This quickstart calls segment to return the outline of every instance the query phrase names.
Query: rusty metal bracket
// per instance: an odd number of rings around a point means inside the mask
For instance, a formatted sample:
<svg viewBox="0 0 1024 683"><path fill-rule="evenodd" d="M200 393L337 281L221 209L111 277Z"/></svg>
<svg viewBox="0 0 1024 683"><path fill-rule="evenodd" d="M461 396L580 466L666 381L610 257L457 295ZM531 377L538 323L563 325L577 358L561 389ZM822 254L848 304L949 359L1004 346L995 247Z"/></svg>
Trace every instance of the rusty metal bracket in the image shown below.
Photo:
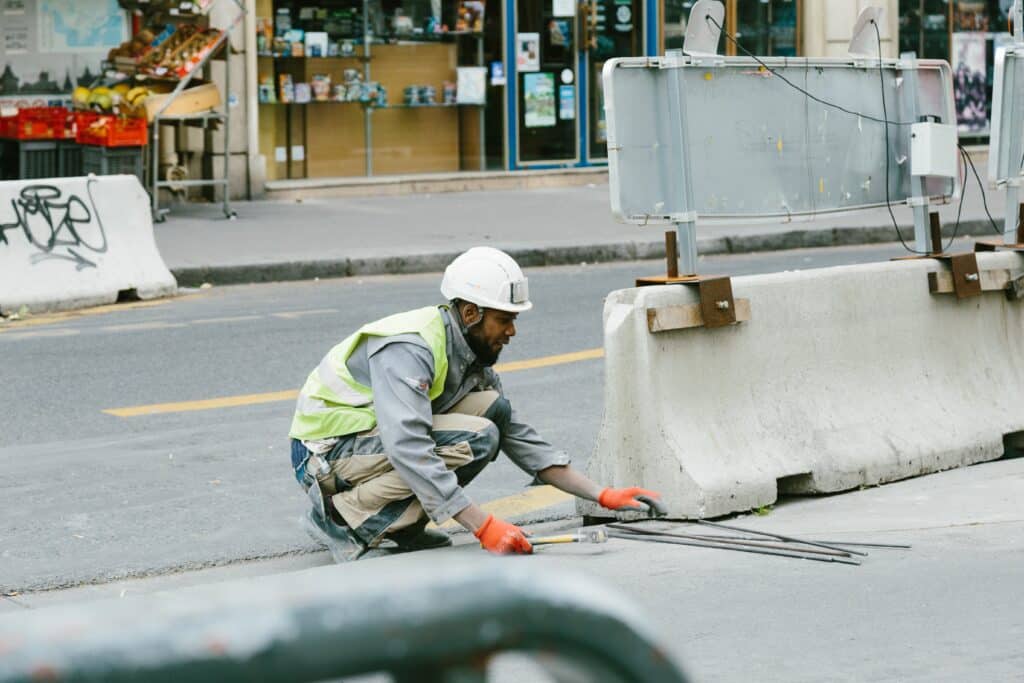
<svg viewBox="0 0 1024 683"><path fill-rule="evenodd" d="M948 293L955 293L958 299L962 299L980 295L983 290L982 275L978 268L976 253L972 252L961 253L961 254L937 256L935 258L949 263L950 271L945 273L937 272L928 274L929 289L933 294ZM990 286L984 289L997 289ZM998 289L1005 287L1005 282Z"/></svg>
<svg viewBox="0 0 1024 683"><path fill-rule="evenodd" d="M698 286L700 303L652 308L647 310L649 331L656 332L702 326L709 328L721 327L750 319L750 301L746 299L735 300L732 292L731 278L724 276L702 276L694 274L679 275L676 236L675 231L665 231L667 275L642 277L635 279L635 287L675 284Z"/></svg>

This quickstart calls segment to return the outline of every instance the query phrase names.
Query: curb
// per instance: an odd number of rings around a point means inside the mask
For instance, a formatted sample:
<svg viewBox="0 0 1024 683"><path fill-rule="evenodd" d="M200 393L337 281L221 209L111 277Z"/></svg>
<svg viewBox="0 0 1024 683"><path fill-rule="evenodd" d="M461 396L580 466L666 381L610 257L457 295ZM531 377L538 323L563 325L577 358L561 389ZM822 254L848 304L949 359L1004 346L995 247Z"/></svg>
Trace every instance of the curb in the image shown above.
<svg viewBox="0 0 1024 683"><path fill-rule="evenodd" d="M195 287L205 283L222 285L305 280L325 278L441 272L463 249L450 251L351 259L347 258L222 266L181 267L170 269L181 287ZM734 254L807 248L833 247L883 243L897 241L892 225L878 226L793 230L785 232L708 238L698 240L698 252L702 255ZM524 267L567 265L583 263L606 263L665 258L664 241L629 241L568 246L509 248L504 250ZM959 235L984 234L991 230L987 220L961 220ZM909 244L913 238L913 226L901 225L900 230ZM944 225L943 236L950 237L953 233L953 224Z"/></svg>

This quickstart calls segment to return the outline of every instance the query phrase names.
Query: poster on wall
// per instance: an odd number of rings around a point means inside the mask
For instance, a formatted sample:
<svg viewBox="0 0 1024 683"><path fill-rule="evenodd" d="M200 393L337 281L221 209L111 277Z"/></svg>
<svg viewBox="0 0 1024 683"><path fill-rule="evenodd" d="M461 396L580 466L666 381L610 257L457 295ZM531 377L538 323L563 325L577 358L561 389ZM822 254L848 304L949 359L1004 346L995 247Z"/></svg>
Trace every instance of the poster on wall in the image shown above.
<svg viewBox="0 0 1024 683"><path fill-rule="evenodd" d="M540 33L532 32L534 33L518 33L516 43L516 64L518 72L534 72L539 71L540 59Z"/></svg>
<svg viewBox="0 0 1024 683"><path fill-rule="evenodd" d="M116 0L0 0L0 103L17 106L40 106L65 103L76 85L90 86L100 73L101 63L110 49L128 38L128 17Z"/></svg>
<svg viewBox="0 0 1024 683"><path fill-rule="evenodd" d="M572 120L576 118L575 90L575 86L571 85L559 85L559 118L563 120Z"/></svg>
<svg viewBox="0 0 1024 683"><path fill-rule="evenodd" d="M529 73L524 75L524 120L526 128L550 127L556 125L555 78L554 73Z"/></svg>
<svg viewBox="0 0 1024 683"><path fill-rule="evenodd" d="M976 133L988 129L986 81L987 72L986 55L986 34L978 32L959 32L952 35L952 61L955 105L957 113L958 131L963 132Z"/></svg>

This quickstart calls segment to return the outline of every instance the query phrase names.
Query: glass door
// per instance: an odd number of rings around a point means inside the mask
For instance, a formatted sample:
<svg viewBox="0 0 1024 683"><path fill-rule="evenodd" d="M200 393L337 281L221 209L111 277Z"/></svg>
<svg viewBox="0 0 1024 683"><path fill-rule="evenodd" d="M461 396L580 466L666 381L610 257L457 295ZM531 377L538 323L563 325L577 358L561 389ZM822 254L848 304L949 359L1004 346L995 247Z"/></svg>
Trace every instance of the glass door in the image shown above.
<svg viewBox="0 0 1024 683"><path fill-rule="evenodd" d="M584 39L581 47L587 52L587 65L589 92L589 119L588 152L591 160L603 160L607 158L607 129L604 106L602 70L606 61L614 57L639 56L643 54L643 33L642 8L640 0L589 0L581 5Z"/></svg>
<svg viewBox="0 0 1024 683"><path fill-rule="evenodd" d="M516 4L515 64L517 84L517 165L575 162L579 159L578 138L578 85L576 62L577 47L576 0L519 0Z"/></svg>

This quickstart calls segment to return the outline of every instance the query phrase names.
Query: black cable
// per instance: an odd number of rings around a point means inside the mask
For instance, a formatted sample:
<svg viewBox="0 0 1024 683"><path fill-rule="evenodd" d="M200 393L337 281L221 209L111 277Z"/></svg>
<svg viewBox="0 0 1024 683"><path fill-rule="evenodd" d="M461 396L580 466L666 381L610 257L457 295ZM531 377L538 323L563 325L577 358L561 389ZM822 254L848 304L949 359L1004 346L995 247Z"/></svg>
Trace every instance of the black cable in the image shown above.
<svg viewBox="0 0 1024 683"><path fill-rule="evenodd" d="M710 16L706 16L706 20L715 26L738 49L756 62L763 68L768 71L788 85L813 100L821 104L855 116L879 123L905 126L911 125L915 122L890 121L845 108L832 102L822 99L797 85L778 72L744 47L717 22Z"/></svg>
<svg viewBox="0 0 1024 683"><path fill-rule="evenodd" d="M893 213L889 188L890 182L890 162L891 150L889 134L889 127L884 82L884 72L881 57L881 49L880 32L876 23L873 19L871 23L875 30L878 43L879 55L878 70L880 83L881 99L885 132L885 193L886 205L894 228L901 244L906 250L916 254L922 255L930 252L922 252L910 247L906 242L903 236Z"/></svg>
<svg viewBox="0 0 1024 683"><path fill-rule="evenodd" d="M962 152L968 163L976 180L982 199L983 207L993 229L996 234L1002 236L1002 232L996 224L988 208L984 186L974 164L966 150L962 145L958 143L958 147Z"/></svg>

